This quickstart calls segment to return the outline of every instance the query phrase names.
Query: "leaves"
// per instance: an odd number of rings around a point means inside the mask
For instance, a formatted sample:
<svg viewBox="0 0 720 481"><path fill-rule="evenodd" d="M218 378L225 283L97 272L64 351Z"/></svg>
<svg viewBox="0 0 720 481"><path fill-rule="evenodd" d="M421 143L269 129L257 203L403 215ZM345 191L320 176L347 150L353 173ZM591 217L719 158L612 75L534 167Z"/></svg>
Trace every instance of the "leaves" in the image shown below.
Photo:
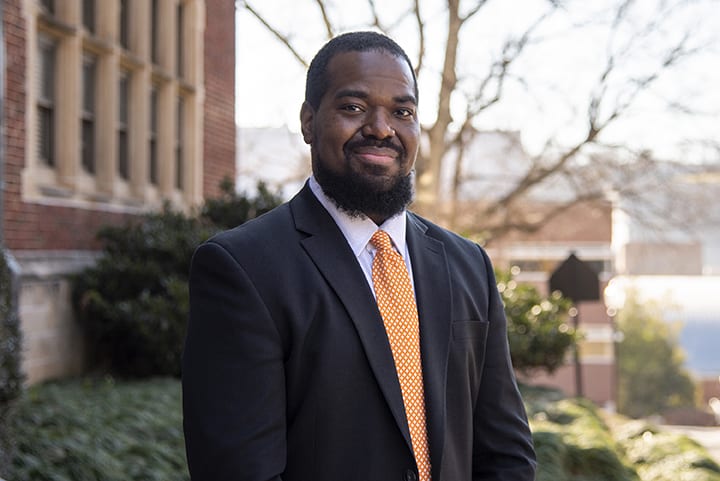
<svg viewBox="0 0 720 481"><path fill-rule="evenodd" d="M151 481L188 480L181 427L182 422L180 387L177 381L166 379L128 383L116 383L110 378L50 384L31 388L30 392L14 407L9 429L17 449L8 473L8 466L0 467L0 475L16 480L120 481L135 480Z"/></svg>
<svg viewBox="0 0 720 481"><path fill-rule="evenodd" d="M567 353L577 342L579 336L569 324L568 311L571 305L570 301L556 292L547 298L542 297L536 288L531 285L518 283L513 280L510 273L497 273L498 287L505 306L505 311L508 321L508 335L513 366L520 371L529 374L536 370L543 370L551 374L563 364Z"/></svg>
<svg viewBox="0 0 720 481"><path fill-rule="evenodd" d="M0 242L0 422L2 417L2 404L12 399L18 395L22 387L23 375L20 367L21 345L21 333L19 324L17 291L14 290L17 280L13 278L10 264Z"/></svg>
<svg viewBox="0 0 720 481"><path fill-rule="evenodd" d="M219 230L236 226L280 204L280 199L260 183L256 197L237 194L231 181L225 180L221 186L223 193L221 198L207 200L199 216L191 216L171 209L168 204L161 212L147 214L124 226L110 226L102 228L98 234L104 246L103 253L96 265L87 269L73 279L73 302L77 314L89 338L93 364L98 371L108 371L122 376L143 377L158 375L179 376L181 356L189 307L188 278L192 254L197 245Z"/></svg>
<svg viewBox="0 0 720 481"><path fill-rule="evenodd" d="M694 406L695 389L692 380L683 367L684 359L671 325L663 321L658 311L649 304L640 304L630 295L618 317L618 326L623 335L623 340L618 347L619 377L618 407L620 412L635 417L659 414L671 408Z"/></svg>

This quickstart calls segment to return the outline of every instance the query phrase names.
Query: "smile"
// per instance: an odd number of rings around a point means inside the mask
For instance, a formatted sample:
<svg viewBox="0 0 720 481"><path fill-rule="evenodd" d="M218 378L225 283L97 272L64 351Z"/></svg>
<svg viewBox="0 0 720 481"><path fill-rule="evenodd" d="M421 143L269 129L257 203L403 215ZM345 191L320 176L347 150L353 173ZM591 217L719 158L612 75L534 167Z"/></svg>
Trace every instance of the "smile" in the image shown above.
<svg viewBox="0 0 720 481"><path fill-rule="evenodd" d="M399 156L399 154L395 149L389 148L371 147L367 146L353 149L353 154L365 162L373 164L387 164L394 163Z"/></svg>

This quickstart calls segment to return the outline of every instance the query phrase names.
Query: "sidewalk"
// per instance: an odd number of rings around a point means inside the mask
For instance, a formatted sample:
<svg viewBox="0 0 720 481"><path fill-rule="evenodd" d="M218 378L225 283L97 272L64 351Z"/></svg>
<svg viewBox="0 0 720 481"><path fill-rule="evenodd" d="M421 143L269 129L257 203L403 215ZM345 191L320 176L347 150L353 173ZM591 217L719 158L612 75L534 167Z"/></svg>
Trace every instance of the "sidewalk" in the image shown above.
<svg viewBox="0 0 720 481"><path fill-rule="evenodd" d="M707 449L710 454L717 463L720 464L720 427L672 426L674 425L663 425L662 430L684 434L697 442Z"/></svg>

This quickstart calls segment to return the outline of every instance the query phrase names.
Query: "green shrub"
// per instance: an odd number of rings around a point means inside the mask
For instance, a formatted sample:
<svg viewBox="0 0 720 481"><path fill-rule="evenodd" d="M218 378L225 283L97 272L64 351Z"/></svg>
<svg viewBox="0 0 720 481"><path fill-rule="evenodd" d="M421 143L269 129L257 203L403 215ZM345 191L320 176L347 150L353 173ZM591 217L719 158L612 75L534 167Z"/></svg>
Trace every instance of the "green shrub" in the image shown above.
<svg viewBox="0 0 720 481"><path fill-rule="evenodd" d="M637 468L638 473L643 481L720 481L720 466L710 458L706 450L697 443L684 435L660 431L654 426L643 421L624 422L615 432L615 438L626 454L628 458Z"/></svg>
<svg viewBox="0 0 720 481"><path fill-rule="evenodd" d="M261 182L257 183L257 193L253 196L243 193L237 193L233 183L230 179L226 178L220 183L221 195L218 199L208 199L202 208L201 216L222 229L229 229L242 224L248 220L259 216L277 206L282 202L282 198L278 195L269 191L265 183Z"/></svg>
<svg viewBox="0 0 720 481"><path fill-rule="evenodd" d="M280 198L269 193L263 184L259 184L256 198L235 194L231 183L225 181L223 185L224 194L221 198L207 201L200 216L194 217L166 208L161 212L144 215L125 226L104 227L97 235L104 245L102 255L97 264L76 276L73 283L73 302L77 316L85 330L90 350L90 358L95 370L123 376L142 377L162 375L178 376L189 307L188 276L192 254L197 245L219 230L239 224L279 204Z"/></svg>
<svg viewBox="0 0 720 481"><path fill-rule="evenodd" d="M572 303L556 292L544 298L534 286L515 282L509 273L497 272L498 288L505 306L505 311L508 321L508 336L513 366L524 374L531 374L535 371L542 370L551 373L564 364L567 352L577 344L578 336L568 322L568 311Z"/></svg>
<svg viewBox="0 0 720 481"><path fill-rule="evenodd" d="M536 475L536 481L569 481L569 476L565 469L563 461L567 456L567 447L560 433L547 431L538 431L532 433L538 464L538 469Z"/></svg>
<svg viewBox="0 0 720 481"><path fill-rule="evenodd" d="M11 455L11 441L7 434L7 425L8 419L7 410L11 401L21 393L23 377L20 367L21 345L21 334L17 309L18 296L17 283L11 259L0 244L0 466L4 466Z"/></svg>
<svg viewBox="0 0 720 481"><path fill-rule="evenodd" d="M618 344L618 366L619 370L618 403L619 412L632 417L640 417L663 413L673 409L695 407L695 385L691 376L684 367L684 355L678 343L677 332L673 327L662 319L660 306L650 303L640 303L634 295L630 295L618 315L618 327L623 335L623 341Z"/></svg>
<svg viewBox="0 0 720 481"><path fill-rule="evenodd" d="M0 246L0 423L2 415L2 405L8 402L19 394L21 390L23 379L20 367L21 343L21 335L17 310L17 283L12 270L11 259L7 257L4 249Z"/></svg>
<svg viewBox="0 0 720 481"><path fill-rule="evenodd" d="M12 409L9 428L16 445L16 452L9 465L0 466L0 476L15 481L125 481L129 480L156 481L180 481L188 479L182 432L180 387L178 381L166 379L128 383L116 383L110 378L103 380L48 384L31 388Z"/></svg>
<svg viewBox="0 0 720 481"><path fill-rule="evenodd" d="M188 306L187 280L191 256L195 247L215 230L201 220L167 209L159 213L147 214L123 227L104 227L98 234L104 245L103 255L95 265L85 270L74 279L73 297L75 309L88 337L91 358L96 368L127 376L179 375L180 356L184 337Z"/></svg>
<svg viewBox="0 0 720 481"><path fill-rule="evenodd" d="M531 422L538 460L538 481L564 480L583 481L639 481L637 474L633 469L612 437L609 429L592 403L585 400L566 400L544 403L542 408L531 408L532 415Z"/></svg>

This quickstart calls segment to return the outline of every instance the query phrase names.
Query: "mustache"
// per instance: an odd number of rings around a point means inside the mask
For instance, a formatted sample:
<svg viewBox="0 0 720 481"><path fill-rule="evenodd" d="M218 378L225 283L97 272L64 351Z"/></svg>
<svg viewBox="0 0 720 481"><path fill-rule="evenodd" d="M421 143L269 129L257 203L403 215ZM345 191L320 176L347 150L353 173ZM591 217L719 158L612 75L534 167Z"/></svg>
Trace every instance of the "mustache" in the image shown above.
<svg viewBox="0 0 720 481"><path fill-rule="evenodd" d="M405 154L405 150L402 146L395 143L390 138L382 139L360 138L362 139L352 140L346 143L344 148L345 152L359 148L365 147L384 148L395 150L399 155L404 156Z"/></svg>

